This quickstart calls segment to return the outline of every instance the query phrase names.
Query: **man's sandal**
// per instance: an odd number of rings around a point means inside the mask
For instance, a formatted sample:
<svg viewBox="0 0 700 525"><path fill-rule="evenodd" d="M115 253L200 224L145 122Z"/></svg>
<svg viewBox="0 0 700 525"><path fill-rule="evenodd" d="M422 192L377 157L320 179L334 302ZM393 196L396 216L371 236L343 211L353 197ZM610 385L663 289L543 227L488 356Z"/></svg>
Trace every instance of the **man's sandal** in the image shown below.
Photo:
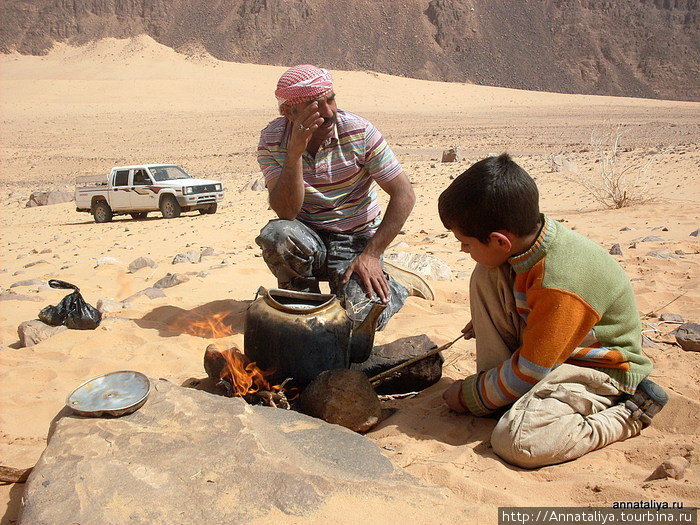
<svg viewBox="0 0 700 525"><path fill-rule="evenodd" d="M653 417L663 408L668 401L668 396L662 387L648 379L644 379L639 384L634 394L625 401L625 407L631 411L631 416L633 420L640 420L644 426L650 425Z"/></svg>

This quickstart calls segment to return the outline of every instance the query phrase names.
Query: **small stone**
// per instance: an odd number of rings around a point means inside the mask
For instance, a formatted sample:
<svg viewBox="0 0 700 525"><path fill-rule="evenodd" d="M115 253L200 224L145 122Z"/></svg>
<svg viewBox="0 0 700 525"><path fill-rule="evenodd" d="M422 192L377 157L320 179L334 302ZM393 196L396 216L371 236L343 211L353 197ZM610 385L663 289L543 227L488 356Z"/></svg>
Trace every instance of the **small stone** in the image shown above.
<svg viewBox="0 0 700 525"><path fill-rule="evenodd" d="M619 243L616 243L610 248L609 253L612 255L617 255L622 256L623 254L621 247Z"/></svg>
<svg viewBox="0 0 700 525"><path fill-rule="evenodd" d="M118 301L111 298L101 299L97 301L96 306L97 310L103 314L112 313L124 309L126 306L124 302Z"/></svg>
<svg viewBox="0 0 700 525"><path fill-rule="evenodd" d="M19 281L12 284L11 284L9 288L19 287L22 286L34 286L39 285L39 286L47 284L45 283L47 282L40 280L22 280L24 281Z"/></svg>
<svg viewBox="0 0 700 525"><path fill-rule="evenodd" d="M620 231L630 231L634 230L634 228L626 226L622 228L621 227Z"/></svg>
<svg viewBox="0 0 700 525"><path fill-rule="evenodd" d="M665 240L657 236L645 236L647 237L642 238L640 242L661 242Z"/></svg>
<svg viewBox="0 0 700 525"><path fill-rule="evenodd" d="M678 249L674 251L674 254L677 255L682 256L686 254L683 249Z"/></svg>
<svg viewBox="0 0 700 525"><path fill-rule="evenodd" d="M41 251L38 253L43 254L52 253L52 249L50 248L46 248Z"/></svg>
<svg viewBox="0 0 700 525"><path fill-rule="evenodd" d="M218 255L214 249L213 247L206 247L201 250L200 256L199 259L200 263L205 257L216 256Z"/></svg>
<svg viewBox="0 0 700 525"><path fill-rule="evenodd" d="M442 151L442 155L441 162L446 163L454 162L458 162L461 158L460 153L458 148L454 147Z"/></svg>
<svg viewBox="0 0 700 525"><path fill-rule="evenodd" d="M201 278L206 278L209 274L209 273L205 271L202 271L198 273L197 272L196 277Z"/></svg>
<svg viewBox="0 0 700 525"><path fill-rule="evenodd" d="M685 351L700 351L700 324L696 323L684 323L671 333L675 336L676 340Z"/></svg>
<svg viewBox="0 0 700 525"><path fill-rule="evenodd" d="M49 264L48 261L41 259L43 260L36 261L29 263L28 263L23 266L24 268L28 268L41 264Z"/></svg>
<svg viewBox="0 0 700 525"><path fill-rule="evenodd" d="M147 257L139 257L133 261L129 265L129 272L133 273L143 268L148 267L153 268L157 268L157 263L153 260Z"/></svg>
<svg viewBox="0 0 700 525"><path fill-rule="evenodd" d="M668 459L663 462L661 466L667 478L672 478L678 480L683 478L685 473L686 468L689 466L689 461L685 458L681 456L677 456Z"/></svg>
<svg viewBox="0 0 700 525"><path fill-rule="evenodd" d="M160 288L160 289L172 287L181 284L190 280L190 279L187 275L178 273L172 274L168 273L167 275L156 282L153 286L155 288Z"/></svg>
<svg viewBox="0 0 700 525"><path fill-rule="evenodd" d="M673 323L684 323L684 319L681 315L673 313L662 313L661 316L661 321L663 321Z"/></svg>
<svg viewBox="0 0 700 525"><path fill-rule="evenodd" d="M172 264L187 263L194 263L199 262L200 256L197 251L190 251L178 254L172 259Z"/></svg>
<svg viewBox="0 0 700 525"><path fill-rule="evenodd" d="M690 233L690 236L696 237L700 236L700 229L696 229L696 230Z"/></svg>
<svg viewBox="0 0 700 525"><path fill-rule="evenodd" d="M363 432L369 430L378 423L381 413L381 404L366 376L361 371L342 369L324 371L311 382L302 393L300 397L300 410L308 415L322 419L327 422L340 425L357 432Z"/></svg>
<svg viewBox="0 0 700 525"><path fill-rule="evenodd" d="M637 244L636 242L632 242L634 243L630 244L629 249L635 249L637 248Z"/></svg>
<svg viewBox="0 0 700 525"><path fill-rule="evenodd" d="M37 319L21 323L18 328L18 334L21 347L28 347L33 346L45 340L62 331L67 330L67 326L50 326Z"/></svg>
<svg viewBox="0 0 700 525"><path fill-rule="evenodd" d="M95 268L99 267L100 266L112 264L123 264L123 262L115 257L106 256L98 259L97 260Z"/></svg>
<svg viewBox="0 0 700 525"><path fill-rule="evenodd" d="M655 250L647 253L646 256L664 259L678 259L678 256L671 253L670 251L666 250Z"/></svg>

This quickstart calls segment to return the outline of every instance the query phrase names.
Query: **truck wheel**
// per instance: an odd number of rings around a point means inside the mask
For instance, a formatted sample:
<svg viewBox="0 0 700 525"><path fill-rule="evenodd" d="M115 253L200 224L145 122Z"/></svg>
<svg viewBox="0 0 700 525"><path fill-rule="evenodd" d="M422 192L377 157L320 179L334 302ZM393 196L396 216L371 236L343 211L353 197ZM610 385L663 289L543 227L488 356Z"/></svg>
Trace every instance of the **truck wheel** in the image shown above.
<svg viewBox="0 0 700 525"><path fill-rule="evenodd" d="M130 214L133 219L143 219L147 217L148 213L149 212L135 212Z"/></svg>
<svg viewBox="0 0 700 525"><path fill-rule="evenodd" d="M106 202L102 201L97 201L93 207L93 215L95 223L103 223L110 222L113 217L113 213L110 207Z"/></svg>
<svg viewBox="0 0 700 525"><path fill-rule="evenodd" d="M160 206L160 210L163 217L167 219L176 218L180 216L181 212L181 207L178 203L176 199L171 195L165 195L161 201Z"/></svg>
<svg viewBox="0 0 700 525"><path fill-rule="evenodd" d="M205 208L201 208L198 210L200 214L215 214L218 206L217 203L214 203Z"/></svg>

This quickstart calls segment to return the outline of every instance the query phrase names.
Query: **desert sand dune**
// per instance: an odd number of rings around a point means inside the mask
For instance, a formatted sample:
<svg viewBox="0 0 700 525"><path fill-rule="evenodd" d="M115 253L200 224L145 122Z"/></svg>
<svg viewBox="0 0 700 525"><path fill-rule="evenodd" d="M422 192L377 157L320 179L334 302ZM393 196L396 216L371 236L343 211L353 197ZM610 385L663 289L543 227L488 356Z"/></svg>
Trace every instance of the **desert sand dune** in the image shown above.
<svg viewBox="0 0 700 525"><path fill-rule="evenodd" d="M0 178L0 225L3 245L0 267L0 464L31 467L44 449L48 426L73 388L90 377L118 369L133 369L180 384L193 377L203 377L202 356L211 339L188 333L178 321L194 314L230 312L236 318L259 287L276 284L259 255L253 238L271 216L265 193L243 188L259 176L254 155L260 129L275 116L274 84L285 68L220 62L205 56L186 57L143 37L128 40L107 39L78 49L60 45L44 57L0 56ZM368 72L334 72L339 107L368 117L385 135L415 185L418 204L391 250L436 255L452 268L452 280L433 282L438 297L432 303L413 297L377 338L377 345L424 332L440 345L456 337L469 318L468 281L473 264L439 223L436 206L438 194L474 160L507 150L537 179L544 211L607 248L619 242L623 254L616 257L631 277L647 334L661 344L644 349L656 364L652 376L670 392L671 403L640 436L593 453L571 463L527 471L507 466L491 452L488 443L495 420L450 414L439 396L446 386L474 371L474 341L460 341L447 351L443 380L415 397L386 402L398 411L367 434L386 454L426 483L445 487L478 510L479 522L494 522L498 505L608 506L615 501L683 501L687 507L700 504L700 473L697 450L700 442L700 355L672 345L672 324L658 322L660 313L676 313L693 322L700 321L700 240L690 234L700 227L700 103L556 94L407 79ZM227 198L215 215L187 214L169 221L154 214L145 220L118 217L111 223L97 224L70 203L34 208L23 207L33 190L72 189L75 176L105 174L114 165L161 161L182 165L189 173L223 180ZM96 331L65 331L31 348L18 348L17 326L48 304L56 304L66 293L38 284L11 287L21 281L57 278L77 284L92 305L101 299L125 300L170 272L187 273L190 279L154 300L142 295L108 316ZM595 176L597 151L590 143L592 133L623 123L620 164L652 162L640 181L654 200L621 209L603 209L576 180ZM684 479L646 480L661 461L681 454L691 459ZM22 485L1 485L5 524L17 519ZM175 254L212 247L216 253L196 263L171 264ZM154 259L159 266L128 273L128 264L141 255ZM465 159L451 164L438 162L443 148L459 147ZM568 171L555 169L552 156L562 154L571 164ZM243 345L242 332L216 341Z"/></svg>

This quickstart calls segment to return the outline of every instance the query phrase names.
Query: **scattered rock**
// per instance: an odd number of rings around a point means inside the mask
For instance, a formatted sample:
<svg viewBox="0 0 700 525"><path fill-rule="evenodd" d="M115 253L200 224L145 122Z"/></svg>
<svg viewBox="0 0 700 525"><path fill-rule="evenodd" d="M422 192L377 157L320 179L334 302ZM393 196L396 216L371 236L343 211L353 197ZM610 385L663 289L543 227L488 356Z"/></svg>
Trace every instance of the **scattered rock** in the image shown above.
<svg viewBox="0 0 700 525"><path fill-rule="evenodd" d="M37 295L33 296L29 296L20 294L10 293L0 293L0 301L16 300L23 301L28 301L39 302L43 299Z"/></svg>
<svg viewBox="0 0 700 525"><path fill-rule="evenodd" d="M124 302L115 300L111 298L101 299L97 301L96 306L97 310L103 314L112 313L123 309L130 306Z"/></svg>
<svg viewBox="0 0 700 525"><path fill-rule="evenodd" d="M690 463L685 457L680 456L676 456L665 460L659 467L663 471L664 477L679 480L683 478L686 470Z"/></svg>
<svg viewBox="0 0 700 525"><path fill-rule="evenodd" d="M646 256L665 259L678 259L678 256L674 254L667 250L654 250L656 251L651 251L647 253L646 252Z"/></svg>
<svg viewBox="0 0 700 525"><path fill-rule="evenodd" d="M579 167L574 163L562 155L555 155L551 157L552 163L552 172L569 172L573 174L579 173Z"/></svg>
<svg viewBox="0 0 700 525"><path fill-rule="evenodd" d="M430 280L437 281L446 281L450 280L452 276L452 272L449 266L442 260L434 256L426 254L417 254L405 252L397 252L386 254L385 258L417 273Z"/></svg>
<svg viewBox="0 0 700 525"><path fill-rule="evenodd" d="M647 237L642 238L640 242L661 242L665 240L657 236L645 236Z"/></svg>
<svg viewBox="0 0 700 525"><path fill-rule="evenodd" d="M323 371L302 392L299 402L301 412L322 419L327 422L340 425L357 432L367 431L377 424L381 415L381 406L377 395L371 386L364 373L356 370L339 369Z"/></svg>
<svg viewBox="0 0 700 525"><path fill-rule="evenodd" d="M442 151L442 155L441 162L446 163L454 162L458 162L462 159L458 148L453 147Z"/></svg>
<svg viewBox="0 0 700 525"><path fill-rule="evenodd" d="M99 267L100 266L111 264L122 264L124 263L120 260L114 257L109 256L105 256L105 257L98 258L96 264L95 268Z"/></svg>
<svg viewBox="0 0 700 525"><path fill-rule="evenodd" d="M49 264L48 261L41 259L43 260L36 261L29 263L28 263L23 266L24 268L28 268L41 264Z"/></svg>
<svg viewBox="0 0 700 525"><path fill-rule="evenodd" d="M677 255L682 256L687 254L682 249L678 249L674 251L674 254Z"/></svg>
<svg viewBox="0 0 700 525"><path fill-rule="evenodd" d="M413 358L424 354L437 346L426 334L403 338L384 345L374 347L370 356L365 362L352 364L351 369L362 371L369 378L388 370ZM436 354L403 368L375 388L376 392L380 394L392 394L421 391L439 381L442 376L442 365L444 360L441 354Z"/></svg>
<svg viewBox="0 0 700 525"><path fill-rule="evenodd" d="M18 334L21 347L28 347L33 346L45 340L62 331L67 330L67 326L50 326L37 319L35 320L25 321L18 326Z"/></svg>
<svg viewBox="0 0 700 525"><path fill-rule="evenodd" d="M629 249L635 249L637 248L637 244L636 242L632 242L634 243L630 244Z"/></svg>
<svg viewBox="0 0 700 525"><path fill-rule="evenodd" d="M396 522L428 523L434 521L435 509L442 505L450 510L444 522L471 521L475 515L446 490L425 486L393 464L370 439L292 411L246 405L242 399L232 399L174 385L165 381L155 381L146 405L132 414L116 418L84 418L61 413L52 426L53 432L23 491L22 523L270 523L286 516L292 522L318 523L327 521L331 501L342 500L359 524L376 522L375 508L391 508ZM126 500L128 505L113 505Z"/></svg>
<svg viewBox="0 0 700 525"><path fill-rule="evenodd" d="M172 259L172 264L187 263L194 263L199 262L200 254L195 250L190 251L178 254Z"/></svg>
<svg viewBox="0 0 700 525"><path fill-rule="evenodd" d="M157 268L157 263L153 260L147 257L139 257L131 262L128 268L130 273L134 273L140 269L147 267L153 268Z"/></svg>
<svg viewBox="0 0 700 525"><path fill-rule="evenodd" d="M621 227L620 231L630 231L636 229L631 227L626 226L622 228Z"/></svg>
<svg viewBox="0 0 700 525"><path fill-rule="evenodd" d="M46 285L46 282L41 280L22 280L24 281L19 281L12 284L8 287L11 288L23 286L27 286Z"/></svg>
<svg viewBox="0 0 700 525"><path fill-rule="evenodd" d="M676 340L685 351L700 351L700 324L696 323L684 323L675 330L671 332L675 336Z"/></svg>
<svg viewBox="0 0 700 525"><path fill-rule="evenodd" d="M700 229L696 229L696 230L690 233L690 236L696 237L700 236Z"/></svg>
<svg viewBox="0 0 700 525"><path fill-rule="evenodd" d="M73 201L75 198L73 192L57 191L34 191L30 196L28 201L24 207L32 207L50 205Z"/></svg>
<svg viewBox="0 0 700 525"><path fill-rule="evenodd" d="M673 313L662 313L660 318L662 322L663 321L673 323L683 323L684 319L681 315Z"/></svg>
<svg viewBox="0 0 700 525"><path fill-rule="evenodd" d="M52 253L52 249L50 248L45 248L38 253L43 254L45 254Z"/></svg>
<svg viewBox="0 0 700 525"><path fill-rule="evenodd" d="M610 249L609 252L611 255L615 255L622 256L623 254L621 247L619 243L615 243Z"/></svg>
<svg viewBox="0 0 700 525"><path fill-rule="evenodd" d="M217 252L215 251L213 247L206 247L201 250L199 258L200 263L206 257L214 256L218 256Z"/></svg>
<svg viewBox="0 0 700 525"><path fill-rule="evenodd" d="M181 284L190 280L190 279L187 275L179 273L172 274L168 273L167 275L156 282L153 286L153 288L158 288L160 289L172 287Z"/></svg>
<svg viewBox="0 0 700 525"><path fill-rule="evenodd" d="M661 349L663 347L662 346L654 341L646 335L647 334L642 333L642 347L645 348Z"/></svg>
<svg viewBox="0 0 700 525"><path fill-rule="evenodd" d="M266 188L265 181L263 177L256 177L250 181L246 184L240 188L239 193L247 190L250 191L264 191Z"/></svg>

